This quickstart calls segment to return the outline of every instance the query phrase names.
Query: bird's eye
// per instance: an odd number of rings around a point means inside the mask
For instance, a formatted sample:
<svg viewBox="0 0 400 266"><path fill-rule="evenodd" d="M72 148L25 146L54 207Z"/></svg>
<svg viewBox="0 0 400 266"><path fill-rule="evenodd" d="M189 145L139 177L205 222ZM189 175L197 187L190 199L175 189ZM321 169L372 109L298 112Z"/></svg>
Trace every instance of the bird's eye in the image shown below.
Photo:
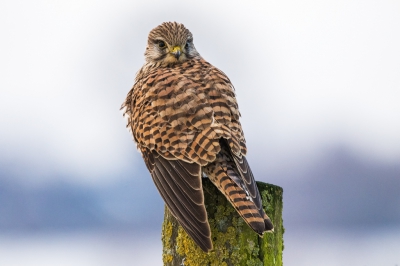
<svg viewBox="0 0 400 266"><path fill-rule="evenodd" d="M193 40L187 40L187 41L185 45L185 49L188 49L190 44L192 41Z"/></svg>
<svg viewBox="0 0 400 266"><path fill-rule="evenodd" d="M158 45L160 48L164 48L166 45L164 41L160 40L158 41Z"/></svg>

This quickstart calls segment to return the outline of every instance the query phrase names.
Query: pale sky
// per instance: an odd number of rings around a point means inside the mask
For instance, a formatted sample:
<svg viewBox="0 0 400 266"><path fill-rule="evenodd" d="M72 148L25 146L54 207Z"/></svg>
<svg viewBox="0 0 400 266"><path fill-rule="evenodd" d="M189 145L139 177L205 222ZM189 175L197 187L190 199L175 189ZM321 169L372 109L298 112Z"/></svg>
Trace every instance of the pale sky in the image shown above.
<svg viewBox="0 0 400 266"><path fill-rule="evenodd" d="M400 159L400 1L217 1L92 1L3 1L0 5L0 90L0 167L6 167L13 176L33 182L47 182L55 178L91 184L111 182L131 164L145 167L126 128L119 107L132 85L136 71L142 66L148 31L165 21L177 21L185 24L194 33L194 43L202 56L227 74L235 86L252 165L263 164L276 169L287 167L288 163L305 163L316 159L328 149L337 145L343 146L362 157L392 164Z"/></svg>

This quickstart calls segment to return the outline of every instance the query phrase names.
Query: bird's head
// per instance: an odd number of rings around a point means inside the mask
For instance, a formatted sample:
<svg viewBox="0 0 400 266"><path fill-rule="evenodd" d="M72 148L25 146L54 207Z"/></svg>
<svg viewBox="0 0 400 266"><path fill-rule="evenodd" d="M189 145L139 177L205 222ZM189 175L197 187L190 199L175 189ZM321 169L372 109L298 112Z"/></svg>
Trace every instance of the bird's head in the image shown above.
<svg viewBox="0 0 400 266"><path fill-rule="evenodd" d="M193 37L190 31L182 24L175 22L165 22L155 28L149 33L148 42L145 53L146 62L150 63L173 64L185 61L200 56L193 44Z"/></svg>

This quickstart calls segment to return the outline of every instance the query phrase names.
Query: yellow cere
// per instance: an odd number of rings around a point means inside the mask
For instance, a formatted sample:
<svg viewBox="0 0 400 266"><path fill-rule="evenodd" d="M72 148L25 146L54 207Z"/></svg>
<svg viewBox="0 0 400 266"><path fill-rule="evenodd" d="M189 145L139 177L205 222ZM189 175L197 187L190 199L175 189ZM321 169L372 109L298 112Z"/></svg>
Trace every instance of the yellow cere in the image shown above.
<svg viewBox="0 0 400 266"><path fill-rule="evenodd" d="M180 46L177 46L173 47L172 53L177 53L175 52L181 51L181 47Z"/></svg>

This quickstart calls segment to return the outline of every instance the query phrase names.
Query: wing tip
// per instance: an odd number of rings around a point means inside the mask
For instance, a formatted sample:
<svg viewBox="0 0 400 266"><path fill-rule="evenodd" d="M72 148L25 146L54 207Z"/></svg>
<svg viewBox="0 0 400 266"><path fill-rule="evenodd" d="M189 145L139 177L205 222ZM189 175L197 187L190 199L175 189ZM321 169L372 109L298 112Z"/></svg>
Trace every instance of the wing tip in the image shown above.
<svg viewBox="0 0 400 266"><path fill-rule="evenodd" d="M269 218L265 218L267 219L264 219L265 227L265 231L268 232L274 232L274 227L271 220Z"/></svg>
<svg viewBox="0 0 400 266"><path fill-rule="evenodd" d="M267 216L265 219L264 217L264 222L265 228L264 232L261 234L260 235L262 238L265 233L274 233L274 227L271 221Z"/></svg>
<svg viewBox="0 0 400 266"><path fill-rule="evenodd" d="M211 241L211 239L207 239L210 240L205 243L202 243L201 246L198 242L197 244L203 251L207 253L213 250L213 245Z"/></svg>

